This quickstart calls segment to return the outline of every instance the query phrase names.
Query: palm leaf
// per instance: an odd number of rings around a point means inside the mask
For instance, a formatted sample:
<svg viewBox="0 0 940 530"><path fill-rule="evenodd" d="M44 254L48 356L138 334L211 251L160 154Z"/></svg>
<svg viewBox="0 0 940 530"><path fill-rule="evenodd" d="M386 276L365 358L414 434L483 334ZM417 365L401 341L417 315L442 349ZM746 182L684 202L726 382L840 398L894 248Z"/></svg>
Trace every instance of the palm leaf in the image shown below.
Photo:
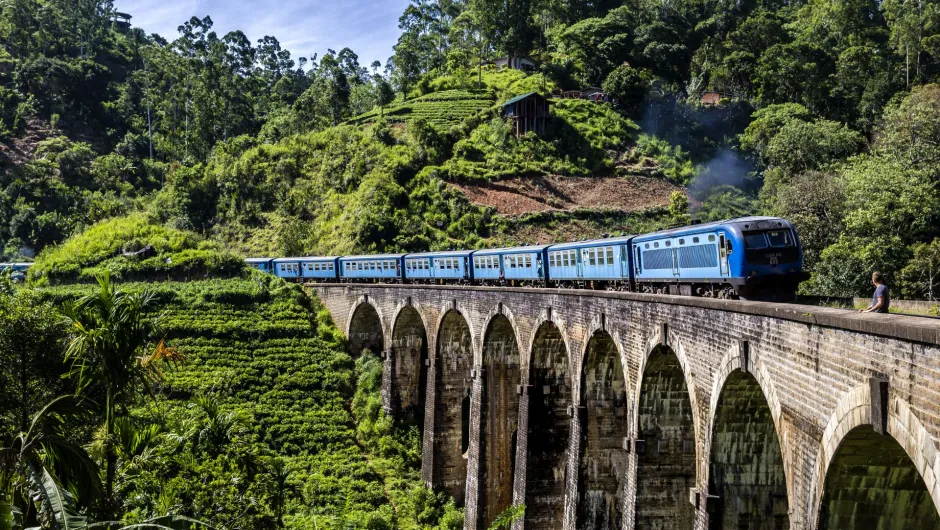
<svg viewBox="0 0 940 530"><path fill-rule="evenodd" d="M72 495L60 486L49 473L46 469L36 465L30 465L30 470L28 476L30 498L38 505L40 518L44 525L59 530L84 530L88 527L86 517L72 515L69 511L73 503Z"/></svg>

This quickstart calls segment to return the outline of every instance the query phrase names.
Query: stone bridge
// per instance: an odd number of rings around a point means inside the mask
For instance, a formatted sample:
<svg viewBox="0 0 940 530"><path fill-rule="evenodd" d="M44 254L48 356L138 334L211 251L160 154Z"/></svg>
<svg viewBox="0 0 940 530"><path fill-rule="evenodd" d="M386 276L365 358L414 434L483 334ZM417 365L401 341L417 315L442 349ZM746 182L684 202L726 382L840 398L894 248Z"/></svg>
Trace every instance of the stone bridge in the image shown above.
<svg viewBox="0 0 940 530"><path fill-rule="evenodd" d="M526 505L525 516L514 523L514 529L901 529L940 530L940 452L940 319L868 314L821 307L593 291L439 286L317 284L310 286L348 336L354 356L367 347L384 358L383 400L398 422L423 428L423 479L428 485L447 491L466 507L465 529L486 529L507 506Z"/></svg>

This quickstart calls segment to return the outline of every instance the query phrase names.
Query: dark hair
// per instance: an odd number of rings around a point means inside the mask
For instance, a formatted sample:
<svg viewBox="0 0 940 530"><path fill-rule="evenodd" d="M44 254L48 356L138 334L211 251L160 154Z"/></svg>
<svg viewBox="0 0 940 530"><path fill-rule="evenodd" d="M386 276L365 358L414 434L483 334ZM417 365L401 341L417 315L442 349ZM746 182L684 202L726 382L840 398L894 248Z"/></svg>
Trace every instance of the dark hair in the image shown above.
<svg viewBox="0 0 940 530"><path fill-rule="evenodd" d="M882 273L881 273L877 271L872 273L872 277L873 281L879 283L883 283L883 278Z"/></svg>

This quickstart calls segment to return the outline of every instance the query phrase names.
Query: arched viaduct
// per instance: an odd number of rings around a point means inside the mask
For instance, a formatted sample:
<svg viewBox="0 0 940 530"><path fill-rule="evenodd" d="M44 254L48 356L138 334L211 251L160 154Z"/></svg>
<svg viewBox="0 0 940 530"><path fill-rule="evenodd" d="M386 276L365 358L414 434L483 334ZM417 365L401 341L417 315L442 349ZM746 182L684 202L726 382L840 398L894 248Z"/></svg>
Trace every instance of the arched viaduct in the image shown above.
<svg viewBox="0 0 940 530"><path fill-rule="evenodd" d="M821 307L590 291L436 286L319 284L311 287L349 337L354 354L366 346L384 355L383 400L396 419L423 427L423 478L428 485L448 491L466 508L465 529L486 528L508 505L526 504L526 515L515 523L515 529L907 529L940 530L940 320L892 315L863 314Z"/></svg>

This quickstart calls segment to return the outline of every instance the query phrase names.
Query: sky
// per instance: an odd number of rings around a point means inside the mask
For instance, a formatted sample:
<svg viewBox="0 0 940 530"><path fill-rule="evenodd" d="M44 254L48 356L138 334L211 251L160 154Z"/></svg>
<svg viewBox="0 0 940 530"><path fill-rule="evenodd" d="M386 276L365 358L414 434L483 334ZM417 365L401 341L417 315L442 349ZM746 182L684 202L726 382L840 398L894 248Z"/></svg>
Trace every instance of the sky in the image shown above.
<svg viewBox="0 0 940 530"><path fill-rule="evenodd" d="M367 67L376 59L384 65L392 53L399 34L398 19L408 4L408 0L295 0L286 2L274 0L114 0L115 10L132 15L131 23L149 33L157 33L172 42L178 35L177 27L194 16L201 18L207 15L213 20L213 29L220 37L227 32L240 29L254 43L268 34L277 38L283 48L289 50L295 60L299 57L311 57L315 52L321 58L328 48L337 51L349 46L358 56L360 65Z"/></svg>

